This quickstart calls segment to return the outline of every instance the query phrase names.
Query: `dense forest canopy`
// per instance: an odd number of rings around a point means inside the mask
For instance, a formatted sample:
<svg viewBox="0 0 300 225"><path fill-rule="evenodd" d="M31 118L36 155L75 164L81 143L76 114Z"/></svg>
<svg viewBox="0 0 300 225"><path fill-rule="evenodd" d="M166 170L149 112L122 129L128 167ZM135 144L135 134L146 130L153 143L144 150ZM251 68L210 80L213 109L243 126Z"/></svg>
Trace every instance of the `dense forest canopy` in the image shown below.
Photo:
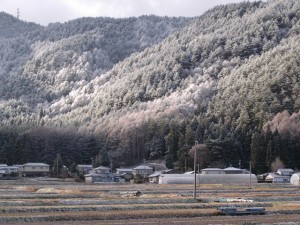
<svg viewBox="0 0 300 225"><path fill-rule="evenodd" d="M248 167L251 160L255 173L261 173L272 169L272 162L279 158L286 167L300 168L299 112L300 108L300 51L299 35L300 29L300 2L296 0L271 0L267 2L247 2L218 6L195 18L176 18L149 16L123 19L101 18L83 18L63 23L55 23L45 27L21 21L5 13L0 13L0 119L1 123L0 142L1 162L13 164L31 161L41 161L52 164L58 153L67 166L76 163L91 163L91 157L95 165L105 164L110 158L115 162L114 166L125 166L145 160L165 159L168 166L184 170L186 161L191 168L193 161L188 153L196 142L205 144L206 148L201 148L201 166L237 166Z"/></svg>

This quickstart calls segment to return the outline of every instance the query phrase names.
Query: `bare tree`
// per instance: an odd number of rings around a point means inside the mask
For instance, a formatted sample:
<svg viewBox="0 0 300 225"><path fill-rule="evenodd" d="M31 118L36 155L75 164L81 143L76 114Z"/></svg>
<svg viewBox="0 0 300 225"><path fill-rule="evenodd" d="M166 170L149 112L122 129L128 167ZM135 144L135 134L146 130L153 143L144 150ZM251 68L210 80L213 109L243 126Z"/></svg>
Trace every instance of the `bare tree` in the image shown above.
<svg viewBox="0 0 300 225"><path fill-rule="evenodd" d="M189 150L189 151L188 155L192 158L194 158L195 154L195 151L197 151L196 158L196 163L201 165L199 166L202 168L208 160L208 154L207 150L208 150L206 145L204 144L199 144L194 146Z"/></svg>
<svg viewBox="0 0 300 225"><path fill-rule="evenodd" d="M284 168L285 166L279 157L276 157L275 162L274 160L271 164L271 168L273 172L274 172L281 168Z"/></svg>

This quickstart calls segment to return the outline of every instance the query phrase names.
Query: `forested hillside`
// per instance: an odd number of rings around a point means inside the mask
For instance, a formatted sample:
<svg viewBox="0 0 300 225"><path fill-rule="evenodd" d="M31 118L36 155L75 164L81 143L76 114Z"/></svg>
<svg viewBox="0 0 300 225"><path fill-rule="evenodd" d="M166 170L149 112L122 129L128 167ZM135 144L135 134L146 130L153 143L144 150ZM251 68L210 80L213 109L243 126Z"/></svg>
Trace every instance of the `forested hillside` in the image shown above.
<svg viewBox="0 0 300 225"><path fill-rule="evenodd" d="M193 160L188 153L196 141L208 147L201 149L201 166L238 166L239 162L247 168L251 159L255 172L261 173L272 169L272 163L278 158L289 168L300 168L300 141L299 137L300 83L300 45L299 41L300 23L300 2L296 0L273 0L266 2L248 2L219 6L194 19L148 16L125 19L95 18L83 18L63 24L51 24L47 28L27 23L28 32L23 35L2 35L0 41L1 54L0 115L2 127L0 146L4 163L21 163L27 161L42 161L50 163L60 154L64 163L69 166L73 163L90 163L92 157L95 164L107 165L111 159L115 166L127 165L145 160L166 159L168 167L176 166L183 170L185 161L191 168ZM10 28L12 23L23 23L5 14L4 27Z"/></svg>

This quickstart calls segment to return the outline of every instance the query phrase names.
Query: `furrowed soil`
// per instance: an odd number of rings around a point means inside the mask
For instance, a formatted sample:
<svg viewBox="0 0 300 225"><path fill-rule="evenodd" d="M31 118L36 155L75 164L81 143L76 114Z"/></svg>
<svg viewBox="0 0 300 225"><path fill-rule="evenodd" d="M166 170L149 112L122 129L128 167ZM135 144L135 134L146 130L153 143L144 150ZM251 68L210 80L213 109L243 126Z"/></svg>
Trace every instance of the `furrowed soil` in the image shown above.
<svg viewBox="0 0 300 225"><path fill-rule="evenodd" d="M300 188L292 185L266 184L255 184L250 187L246 185L235 186L221 185L197 185L196 201L193 197L193 185L126 184L88 184L75 182L71 180L43 179L29 179L14 181L0 181L0 224L10 224L19 225L23 224L40 225L56 224L60 225L105 224L213 224L286 224L300 224ZM223 206L234 206L241 210L247 207L264 207L266 211L265 215L224 216L220 215L218 208Z"/></svg>

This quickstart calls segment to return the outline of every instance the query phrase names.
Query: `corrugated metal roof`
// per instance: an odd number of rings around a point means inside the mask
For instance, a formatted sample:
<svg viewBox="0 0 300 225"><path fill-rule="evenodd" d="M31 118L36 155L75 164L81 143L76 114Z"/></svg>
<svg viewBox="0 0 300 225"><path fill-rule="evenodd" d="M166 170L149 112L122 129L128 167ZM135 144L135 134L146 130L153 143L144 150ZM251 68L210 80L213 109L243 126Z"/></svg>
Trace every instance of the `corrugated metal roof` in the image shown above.
<svg viewBox="0 0 300 225"><path fill-rule="evenodd" d="M154 177L160 176L161 174L161 172L157 171L156 172L148 176L149 178Z"/></svg>
<svg viewBox="0 0 300 225"><path fill-rule="evenodd" d="M93 169L96 170L100 170L98 169L103 170L110 170L110 168L102 166L98 167Z"/></svg>

